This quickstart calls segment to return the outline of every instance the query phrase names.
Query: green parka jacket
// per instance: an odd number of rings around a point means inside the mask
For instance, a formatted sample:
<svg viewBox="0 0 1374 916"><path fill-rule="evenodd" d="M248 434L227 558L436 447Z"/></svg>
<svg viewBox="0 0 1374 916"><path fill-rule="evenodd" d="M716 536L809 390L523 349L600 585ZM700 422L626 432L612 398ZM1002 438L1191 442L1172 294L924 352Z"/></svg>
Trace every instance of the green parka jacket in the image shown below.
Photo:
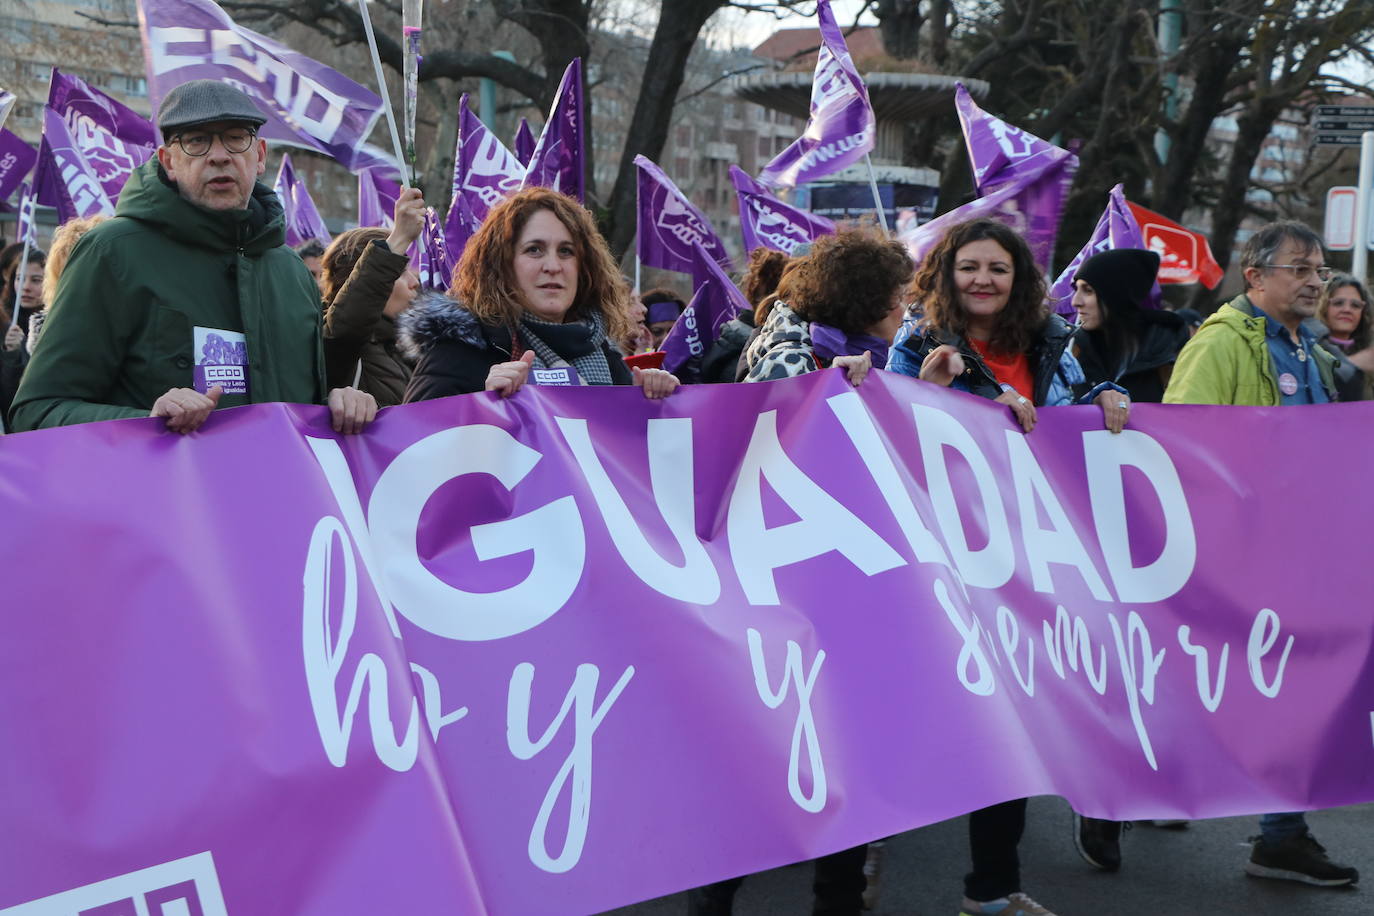
<svg viewBox="0 0 1374 916"><path fill-rule="evenodd" d="M302 260L284 245L283 208L270 188L258 181L246 210L214 211L184 200L154 158L134 172L120 195L115 218L94 227L75 247L63 273L39 343L15 397L11 424L16 431L147 415L156 399L172 388L193 388L196 327L243 333L247 347L249 393L223 395L220 408L267 402L324 403L326 396L318 288Z"/></svg>
<svg viewBox="0 0 1374 916"><path fill-rule="evenodd" d="M1251 316L1249 299L1243 294L1220 308L1205 321L1195 336L1184 346L1177 359L1164 398L1164 403L1257 406L1280 406L1281 399L1265 335L1265 318ZM1337 401L1333 372L1336 360L1319 346L1311 351L1329 398Z"/></svg>

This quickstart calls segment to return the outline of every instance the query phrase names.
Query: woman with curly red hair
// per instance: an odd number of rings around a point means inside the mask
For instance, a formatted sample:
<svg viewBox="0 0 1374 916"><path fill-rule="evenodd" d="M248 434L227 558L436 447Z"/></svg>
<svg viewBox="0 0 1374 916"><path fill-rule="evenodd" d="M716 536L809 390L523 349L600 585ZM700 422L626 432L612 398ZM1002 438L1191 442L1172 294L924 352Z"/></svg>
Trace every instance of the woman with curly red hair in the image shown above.
<svg viewBox="0 0 1374 916"><path fill-rule="evenodd" d="M629 294L616 264L590 213L573 199L545 188L526 188L496 206L467 245L453 279L453 298L425 296L400 319L398 333L402 348L418 361L405 395L406 402L486 390L508 397L529 381L538 384L637 384L649 398L663 398L676 388L679 380L663 370L628 369L614 344L631 332Z"/></svg>

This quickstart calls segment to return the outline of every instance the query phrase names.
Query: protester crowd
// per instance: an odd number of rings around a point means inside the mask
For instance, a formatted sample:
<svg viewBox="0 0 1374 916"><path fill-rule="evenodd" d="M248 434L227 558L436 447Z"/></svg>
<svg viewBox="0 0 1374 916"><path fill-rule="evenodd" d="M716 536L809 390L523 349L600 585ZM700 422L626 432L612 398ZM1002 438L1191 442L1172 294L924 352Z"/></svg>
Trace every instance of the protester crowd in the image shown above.
<svg viewBox="0 0 1374 916"><path fill-rule="evenodd" d="M464 250L448 294L421 290L409 252L425 224L421 192L407 189L396 200L392 229L360 228L298 252L285 247L282 204L261 181L267 148L256 132L265 120L248 97L223 83L200 79L167 93L157 115L163 145L129 180L114 218L68 222L46 252L13 244L0 251L0 319L6 329L0 359L0 410L13 431L128 417L158 416L173 433L195 433L215 409L262 402L327 403L335 431L360 434L384 406L480 391L515 398L525 385L636 385L651 399L670 397L682 382L674 373L640 364L636 354L658 351L687 306L684 295L658 288L636 299L585 206L545 188L526 188L494 207ZM755 249L741 285L750 307L725 324L693 369L705 383L765 382L838 367L855 386L880 369L993 400L1030 436L1042 407L1091 404L1112 433L1129 426L1133 404L1147 402L1284 406L1374 398L1374 316L1365 285L1324 265L1322 239L1298 222L1272 223L1251 236L1240 259L1245 289L1207 319L1151 304L1160 256L1139 249L1108 249L1081 262L1073 281L1074 326L1049 308L1047 284L1024 238L994 219L977 219L953 226L918 265L903 247L870 227L844 228L788 255ZM964 880L963 915L1044 916L1051 912L1024 893L1017 852L1028 809L1020 798L969 815L971 870ZM1329 859L1298 812L1263 814L1246 872L1324 886L1353 884L1357 871ZM857 847L821 859L816 869L816 913L857 913L878 870L873 850ZM1121 865L1120 823L1081 817L1073 840L1091 865L1113 871ZM692 892L693 914L729 914L739 878Z"/></svg>

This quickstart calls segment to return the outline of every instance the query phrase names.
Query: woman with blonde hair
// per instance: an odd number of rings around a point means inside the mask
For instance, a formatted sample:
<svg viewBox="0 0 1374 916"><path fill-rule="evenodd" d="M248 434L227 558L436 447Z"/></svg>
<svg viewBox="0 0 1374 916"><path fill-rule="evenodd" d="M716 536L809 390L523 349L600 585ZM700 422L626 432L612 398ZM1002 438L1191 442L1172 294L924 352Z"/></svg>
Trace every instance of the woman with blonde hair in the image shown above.
<svg viewBox="0 0 1374 916"><path fill-rule="evenodd" d="M546 188L524 188L494 208L470 240L455 271L451 292L456 298L425 296L400 320L399 337L403 349L417 362L405 395L406 402L487 390L508 398L526 384L583 385L635 384L650 398L662 398L678 387L678 379L663 370L628 368L614 344L631 333L628 292L616 264L590 213L573 199Z"/></svg>
<svg viewBox="0 0 1374 916"><path fill-rule="evenodd" d="M73 219L61 225L54 234L43 271L41 301L44 306L30 317L26 349L32 354L41 335L42 326L47 316L47 304L54 301L59 280L78 241L95 226L108 219L108 215L99 214L92 216Z"/></svg>
<svg viewBox="0 0 1374 916"><path fill-rule="evenodd" d="M1374 376L1352 363L1349 356L1369 349L1374 343L1374 312L1365 285L1350 274L1335 274L1327 281L1319 301L1316 316L1325 327L1317 343L1338 359L1334 377L1341 401L1374 399Z"/></svg>

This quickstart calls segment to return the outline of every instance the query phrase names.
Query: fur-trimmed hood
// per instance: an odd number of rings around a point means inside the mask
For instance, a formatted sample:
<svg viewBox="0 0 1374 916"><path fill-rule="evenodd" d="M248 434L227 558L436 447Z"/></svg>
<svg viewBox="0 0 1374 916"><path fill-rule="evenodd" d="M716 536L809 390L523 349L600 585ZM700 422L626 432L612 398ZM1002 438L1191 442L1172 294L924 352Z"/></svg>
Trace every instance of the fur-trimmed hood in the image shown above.
<svg viewBox="0 0 1374 916"><path fill-rule="evenodd" d="M452 340L485 350L492 346L482 323L457 301L431 289L421 293L412 306L396 318L397 346L412 361L417 360L436 343L445 340Z"/></svg>

